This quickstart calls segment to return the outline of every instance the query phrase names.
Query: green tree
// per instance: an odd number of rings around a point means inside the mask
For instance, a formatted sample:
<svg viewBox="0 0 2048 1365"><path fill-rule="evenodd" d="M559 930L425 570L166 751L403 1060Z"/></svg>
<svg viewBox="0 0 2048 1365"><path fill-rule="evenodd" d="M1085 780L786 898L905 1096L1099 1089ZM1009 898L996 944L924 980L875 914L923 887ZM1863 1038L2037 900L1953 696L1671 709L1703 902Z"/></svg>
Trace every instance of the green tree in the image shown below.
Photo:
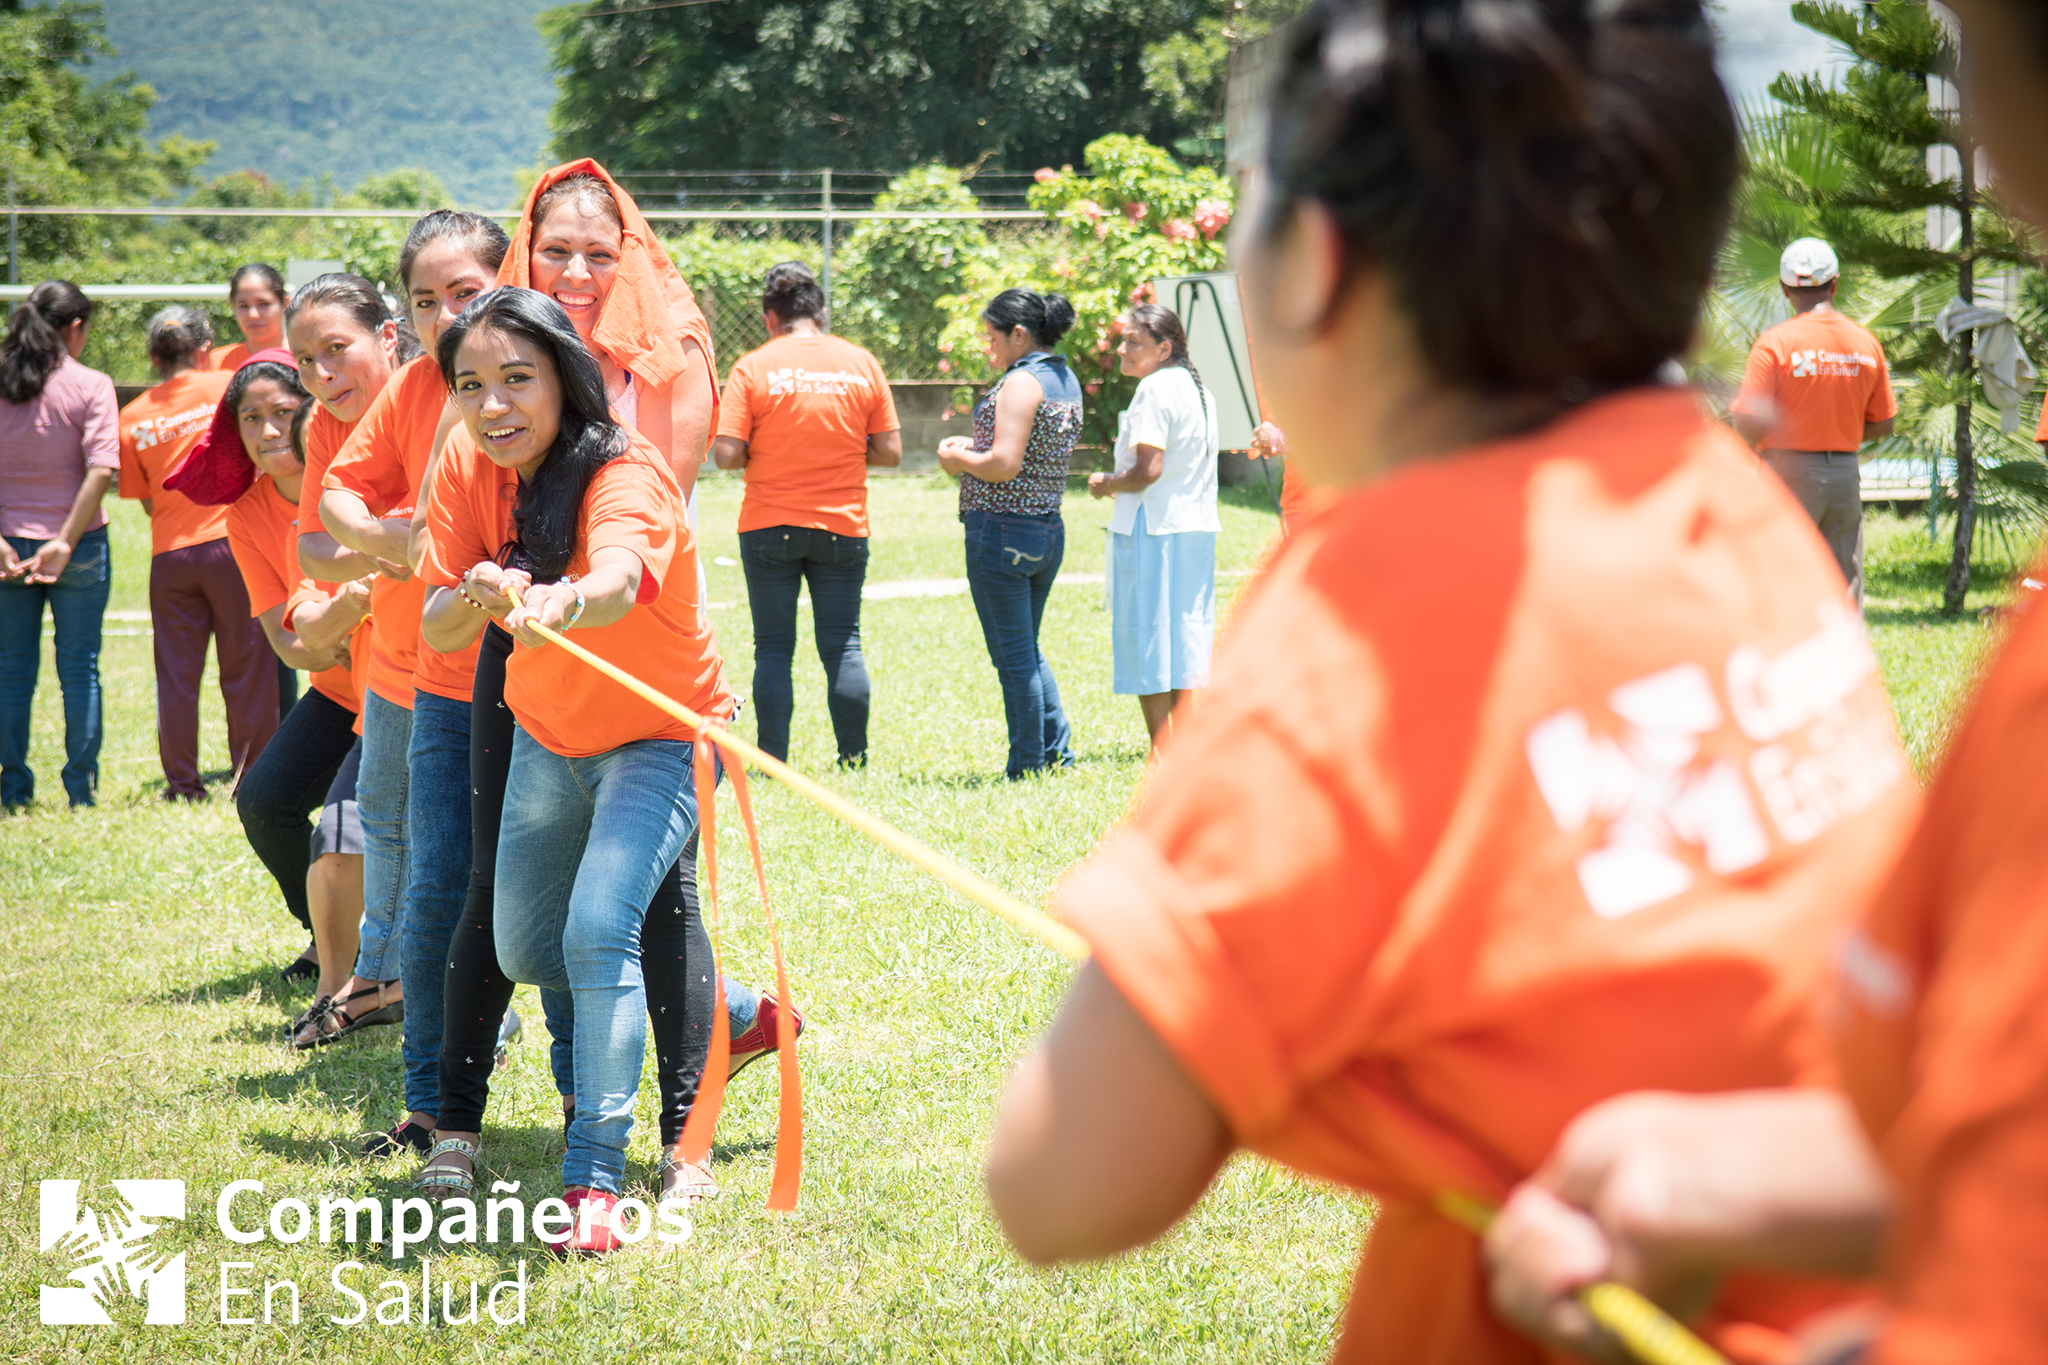
<svg viewBox="0 0 2048 1365"><path fill-rule="evenodd" d="M155 92L126 75L95 85L84 71L97 58L110 54L100 4L70 0L48 7L26 8L17 0L0 2L0 163L18 204L84 204L147 201L190 184L194 168L212 154L212 146L173 136L153 145L144 135ZM21 249L25 258L64 249L80 242L86 230L77 219L31 218L21 221Z"/></svg>
<svg viewBox="0 0 2048 1365"><path fill-rule="evenodd" d="M994 250L984 225L971 219L866 220L850 234L843 252L835 255L833 330L875 352L889 374L899 377L922 373L931 366L948 320L941 300L964 290L971 266L990 262ZM878 210L972 212L980 206L957 169L934 165L917 168L897 178L874 203Z"/></svg>
<svg viewBox="0 0 2048 1365"><path fill-rule="evenodd" d="M1219 0L787 0L773 5L722 4L604 15L610 4L571 5L542 16L561 90L551 118L559 154L595 156L615 171L782 168L892 169L931 162L1028 166L1072 159L1092 138L1117 130L1163 141L1207 128L1213 113L1190 125L1147 88L1144 49L1156 35L1191 31L1198 21L1230 8Z"/></svg>
<svg viewBox="0 0 2048 1365"><path fill-rule="evenodd" d="M1947 612L1960 612L1970 583L1970 558L1978 522L1980 461L1988 411L1965 336L1952 346L1932 326L1941 299L1950 293L1974 302L1980 271L1992 263L2024 268L2034 261L2025 226L2004 211L1977 176L1977 147L1960 114L1932 106L1927 77L1955 81L1960 65L1956 38L1922 0L1881 0L1869 6L1802 0L1791 11L1800 23L1828 37L1855 59L1838 86L1813 75L1783 75L1770 88L1774 98L1809 122L1803 143L1800 124L1781 125L1772 134L1794 155L1753 158L1763 208L1775 201L1803 214L1845 259L1893 285L1891 301L1873 319L1910 391L1900 425L1906 439L1937 458L1944 445L1953 460L1953 548L1944 599ZM2038 463L2009 441L1999 443L1992 466L2007 483L2040 485ZM1952 242L1929 242L1928 209L1952 211L1960 228ZM1930 170L1930 152L1950 149L1956 170L1939 176Z"/></svg>
<svg viewBox="0 0 2048 1365"><path fill-rule="evenodd" d="M1223 152L1225 99L1230 57L1239 48L1264 35L1302 10L1305 0L1225 0L1195 22L1191 29L1174 33L1147 46L1141 58L1145 88L1180 122L1200 130L1173 143L1174 150L1190 157L1220 158Z"/></svg>

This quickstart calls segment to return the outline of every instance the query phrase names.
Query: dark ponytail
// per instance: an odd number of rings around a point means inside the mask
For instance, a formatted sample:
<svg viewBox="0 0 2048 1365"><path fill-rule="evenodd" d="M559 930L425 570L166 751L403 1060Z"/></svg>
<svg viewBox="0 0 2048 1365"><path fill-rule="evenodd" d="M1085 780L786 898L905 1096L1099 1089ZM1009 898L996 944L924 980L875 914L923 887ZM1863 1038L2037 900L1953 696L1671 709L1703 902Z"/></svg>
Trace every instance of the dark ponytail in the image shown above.
<svg viewBox="0 0 2048 1365"><path fill-rule="evenodd" d="M1042 347L1053 348L1073 325L1076 315L1071 302L1058 292L1042 294L1026 288L1014 288L1002 292L993 299L982 314L983 319L1006 334L1021 325Z"/></svg>
<svg viewBox="0 0 2048 1365"><path fill-rule="evenodd" d="M49 379L67 356L61 333L76 321L90 319L94 304L75 284L64 280L50 280L37 285L15 310L0 344L0 397L11 403L27 404L40 397Z"/></svg>
<svg viewBox="0 0 2048 1365"><path fill-rule="evenodd" d="M1492 394L1533 394L1564 405L1650 379L1689 343L1728 219L1739 163L1738 127L1714 66L1713 36L1698 0L1318 0L1286 33L1269 121L1270 234L1306 199L1325 206L1342 231L1350 267L1368 263L1388 276L1429 365L1442 380Z"/></svg>
<svg viewBox="0 0 2048 1365"><path fill-rule="evenodd" d="M509 565L526 568L538 582L559 580L573 556L583 499L598 470L627 451L630 438L612 419L599 366L558 303L528 288L500 287L477 297L452 321L439 339L437 359L446 384L454 390L456 358L465 337L484 330L530 341L551 358L563 395L557 439L530 479L522 480L513 516L517 541Z"/></svg>

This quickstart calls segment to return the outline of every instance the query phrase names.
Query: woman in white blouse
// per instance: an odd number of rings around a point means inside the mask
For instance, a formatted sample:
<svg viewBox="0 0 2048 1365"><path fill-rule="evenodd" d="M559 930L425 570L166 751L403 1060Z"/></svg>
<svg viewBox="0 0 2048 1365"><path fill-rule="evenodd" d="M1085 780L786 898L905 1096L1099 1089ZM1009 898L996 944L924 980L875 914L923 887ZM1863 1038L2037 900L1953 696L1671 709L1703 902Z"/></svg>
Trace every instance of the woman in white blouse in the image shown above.
<svg viewBox="0 0 2048 1365"><path fill-rule="evenodd" d="M1218 428L1214 404L1190 361L1182 322L1171 309L1146 303L1126 314L1120 350L1122 372L1140 380L1132 405L1120 416L1114 473L1091 475L1088 488L1094 497L1115 497L1110 542L1114 692L1138 697L1154 748L1183 693L1208 683L1214 622Z"/></svg>

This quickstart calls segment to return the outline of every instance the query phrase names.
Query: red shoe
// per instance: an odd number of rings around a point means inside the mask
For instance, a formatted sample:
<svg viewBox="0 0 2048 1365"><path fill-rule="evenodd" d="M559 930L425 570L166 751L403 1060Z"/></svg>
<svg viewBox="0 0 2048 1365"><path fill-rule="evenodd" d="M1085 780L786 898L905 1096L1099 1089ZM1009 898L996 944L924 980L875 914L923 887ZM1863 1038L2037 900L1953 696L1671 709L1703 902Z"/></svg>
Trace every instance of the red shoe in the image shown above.
<svg viewBox="0 0 2048 1365"><path fill-rule="evenodd" d="M773 997L764 993L761 997L755 1021L744 1033L731 1041L727 1076L729 1080L750 1063L775 1051L775 1034L771 1031L782 1008ZM789 1012L794 1026L794 1037L800 1037L805 1023L797 1011L792 1008Z"/></svg>
<svg viewBox="0 0 2048 1365"><path fill-rule="evenodd" d="M619 1249L624 1243L615 1233L612 1223L613 1211L619 1202L619 1195L589 1187L576 1186L565 1189L563 1198L574 1220L566 1237L547 1243L558 1255L603 1255Z"/></svg>

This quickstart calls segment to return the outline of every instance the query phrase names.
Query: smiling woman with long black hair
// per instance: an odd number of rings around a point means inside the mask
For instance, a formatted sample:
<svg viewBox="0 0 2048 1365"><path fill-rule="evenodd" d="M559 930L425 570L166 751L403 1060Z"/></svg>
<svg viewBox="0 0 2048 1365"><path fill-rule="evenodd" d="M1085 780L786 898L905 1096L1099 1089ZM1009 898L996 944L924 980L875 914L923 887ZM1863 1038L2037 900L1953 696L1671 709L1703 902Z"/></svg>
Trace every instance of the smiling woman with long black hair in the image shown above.
<svg viewBox="0 0 2048 1365"><path fill-rule="evenodd" d="M559 305L534 291L504 287L472 303L441 337L438 357L461 417L436 476L430 508L431 543L421 574L433 587L422 626L429 643L451 643L487 615L500 620L518 643L506 665L505 700L517 721L499 843L494 932L498 960L507 977L573 995L575 1101L563 1169L566 1200L578 1213L570 1248L598 1254L617 1245L603 1215L618 1198L644 1048L645 992L638 945L648 901L696 828L691 731L555 648L533 626L576 632L591 652L657 678L701 716L728 718L735 706L700 603L682 492L657 447L613 421L598 365Z"/></svg>

